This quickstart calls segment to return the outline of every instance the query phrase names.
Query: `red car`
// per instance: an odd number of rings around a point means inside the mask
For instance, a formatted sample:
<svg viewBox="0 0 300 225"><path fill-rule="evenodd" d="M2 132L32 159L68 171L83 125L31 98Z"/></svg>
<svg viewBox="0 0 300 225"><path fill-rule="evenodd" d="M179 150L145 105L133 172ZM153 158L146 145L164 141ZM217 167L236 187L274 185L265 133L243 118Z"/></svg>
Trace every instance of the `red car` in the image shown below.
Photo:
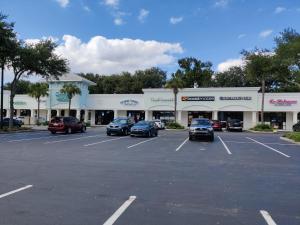
<svg viewBox="0 0 300 225"><path fill-rule="evenodd" d="M67 134L69 133L82 132L82 133L86 131L86 125L82 122L80 122L77 118L73 117L54 117L49 124L48 129L52 134L54 134L58 132Z"/></svg>
<svg viewBox="0 0 300 225"><path fill-rule="evenodd" d="M215 131L222 131L222 125L220 121L218 120L212 120L212 126Z"/></svg>

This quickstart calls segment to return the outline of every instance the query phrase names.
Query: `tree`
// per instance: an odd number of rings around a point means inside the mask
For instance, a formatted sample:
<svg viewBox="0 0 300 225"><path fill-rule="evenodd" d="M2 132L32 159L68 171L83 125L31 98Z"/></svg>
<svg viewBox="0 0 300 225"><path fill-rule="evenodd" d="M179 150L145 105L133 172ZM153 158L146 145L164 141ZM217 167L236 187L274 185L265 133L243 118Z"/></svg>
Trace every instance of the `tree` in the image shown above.
<svg viewBox="0 0 300 225"><path fill-rule="evenodd" d="M73 97L77 94L81 95L81 89L77 86L73 84L69 83L68 84L64 84L61 90L60 89L60 93L66 94L68 98L69 102L68 111L69 109L68 113L69 111L69 117L70 115L71 105L71 101Z"/></svg>
<svg viewBox="0 0 300 225"><path fill-rule="evenodd" d="M185 87L189 87L190 88L194 87L194 85L201 87L206 87L210 86L211 81L213 73L212 68L211 70L212 64L212 63L208 61L206 62L202 62L202 61L192 57L187 57L189 58L183 58L178 60L178 65L179 63L180 70L183 75L182 79L184 83Z"/></svg>
<svg viewBox="0 0 300 225"><path fill-rule="evenodd" d="M239 87L248 86L249 84L246 79L246 74L244 70L240 67L232 67L227 70L228 71L220 72L216 73L213 82L213 86L218 87Z"/></svg>
<svg viewBox="0 0 300 225"><path fill-rule="evenodd" d="M7 16L0 13L0 58L1 78L1 95L0 100L1 104L0 109L0 127L2 130L3 126L3 101L4 81L4 74L5 66L7 65L10 53L10 50L16 41L16 35L13 29L14 27L14 23L10 23L6 21L7 17Z"/></svg>
<svg viewBox="0 0 300 225"><path fill-rule="evenodd" d="M184 88L184 83L181 76L180 71L178 71L174 74L172 74L172 78L168 81L165 87L173 90L174 98L174 112L175 122L177 122L177 95L179 91L179 89Z"/></svg>
<svg viewBox="0 0 300 225"><path fill-rule="evenodd" d="M274 55L272 54L267 50L262 50L256 49L252 52L244 51L242 53L244 56L246 63L245 69L248 79L252 80L256 80L260 82L261 86L262 99L261 106L261 121L264 125L264 103L266 88L266 81L268 81L273 80L274 76L275 67L274 66Z"/></svg>
<svg viewBox="0 0 300 225"><path fill-rule="evenodd" d="M41 97L48 96L48 84L46 83L35 83L30 86L29 95L30 96L36 99L38 103L37 120L37 124L39 124L40 114L40 101Z"/></svg>
<svg viewBox="0 0 300 225"><path fill-rule="evenodd" d="M23 80L19 80L19 81L16 86L15 91L16 89L16 94L28 94L30 92L30 88L32 84L30 81ZM9 82L4 86L4 90L10 90L11 88L11 83Z"/></svg>
<svg viewBox="0 0 300 225"><path fill-rule="evenodd" d="M62 58L54 53L54 51L57 45L50 40L45 40L35 44L27 44L19 40L11 49L11 54L9 58L9 62L8 67L12 69L14 74L13 80L11 83L10 92L11 90L10 99L10 122L9 127L12 128L13 124L14 103L14 99L16 92L16 88L18 83L21 78L25 77L29 77L33 75L38 75L46 79L53 77L56 79L68 71L67 60Z"/></svg>

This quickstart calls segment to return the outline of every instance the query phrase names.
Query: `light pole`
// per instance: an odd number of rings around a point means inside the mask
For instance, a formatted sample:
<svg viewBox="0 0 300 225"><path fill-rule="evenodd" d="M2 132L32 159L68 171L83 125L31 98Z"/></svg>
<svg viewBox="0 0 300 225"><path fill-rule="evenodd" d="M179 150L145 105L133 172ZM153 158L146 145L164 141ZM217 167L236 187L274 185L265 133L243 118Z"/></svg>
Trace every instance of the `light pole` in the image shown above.
<svg viewBox="0 0 300 225"><path fill-rule="evenodd" d="M3 94L4 90L4 65L2 65L1 72L1 104L0 109L1 107L0 114L0 129L3 129L3 98L4 92Z"/></svg>

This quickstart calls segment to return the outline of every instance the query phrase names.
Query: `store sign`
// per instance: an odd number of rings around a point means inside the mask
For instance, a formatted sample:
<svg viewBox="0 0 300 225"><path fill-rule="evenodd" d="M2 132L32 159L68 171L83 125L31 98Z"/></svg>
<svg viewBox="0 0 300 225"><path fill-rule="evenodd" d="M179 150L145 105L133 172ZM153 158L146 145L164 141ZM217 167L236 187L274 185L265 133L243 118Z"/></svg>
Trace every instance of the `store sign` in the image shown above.
<svg viewBox="0 0 300 225"><path fill-rule="evenodd" d="M213 96L182 96L181 99L183 101L215 101L215 97Z"/></svg>
<svg viewBox="0 0 300 225"><path fill-rule="evenodd" d="M157 97L159 98L151 98L151 101L154 102L173 102L174 100L174 98L163 98Z"/></svg>
<svg viewBox="0 0 300 225"><path fill-rule="evenodd" d="M58 102L68 102L69 100L67 94L59 93L61 92L57 92L55 93L56 99Z"/></svg>
<svg viewBox="0 0 300 225"><path fill-rule="evenodd" d="M23 106L27 105L27 103L23 101L14 101L14 105L17 106Z"/></svg>
<svg viewBox="0 0 300 225"><path fill-rule="evenodd" d="M130 99L126 100L124 100L120 101L120 104L127 106L134 106L138 104L138 101Z"/></svg>
<svg viewBox="0 0 300 225"><path fill-rule="evenodd" d="M252 97L248 96L228 96L224 97L222 96L218 99L223 100L231 100L236 101L234 100L238 101L243 100L248 100L246 101L251 100L252 100Z"/></svg>
<svg viewBox="0 0 300 225"><path fill-rule="evenodd" d="M296 100L278 99L272 99L268 102L271 104L277 106L291 106L298 103L298 101Z"/></svg>

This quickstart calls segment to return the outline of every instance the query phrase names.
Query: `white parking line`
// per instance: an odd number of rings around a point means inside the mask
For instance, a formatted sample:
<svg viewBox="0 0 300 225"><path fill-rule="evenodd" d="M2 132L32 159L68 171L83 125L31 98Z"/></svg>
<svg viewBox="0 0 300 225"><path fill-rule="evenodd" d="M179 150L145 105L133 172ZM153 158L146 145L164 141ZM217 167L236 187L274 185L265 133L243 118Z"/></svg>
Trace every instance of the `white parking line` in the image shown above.
<svg viewBox="0 0 300 225"><path fill-rule="evenodd" d="M44 144L48 144L57 143L69 141L78 140L87 138L98 137L105 137L102 135L93 135L91 136L82 136L77 138L67 139L60 140L54 141L49 141L44 143Z"/></svg>
<svg viewBox="0 0 300 225"><path fill-rule="evenodd" d="M263 217L267 223L269 225L276 225L275 221L273 220L271 216L268 212L264 210L260 210L260 212Z"/></svg>
<svg viewBox="0 0 300 225"><path fill-rule="evenodd" d="M106 221L103 225L113 225L116 221L125 211L133 202L136 198L136 196L130 196L129 199L124 202L116 212L115 210L115 213L107 220Z"/></svg>
<svg viewBox="0 0 300 225"><path fill-rule="evenodd" d="M105 140L98 142L87 144L83 146L85 147L91 146L103 143L112 141L117 140L124 138L127 138L127 136L123 137L122 137L111 139Z"/></svg>
<svg viewBox="0 0 300 225"><path fill-rule="evenodd" d="M234 141L224 140L224 142L232 143L245 144L256 144L253 142L239 141ZM290 146L296 145L298 144L294 144L290 143L291 144L281 143L276 142L272 143L263 143L266 144L274 145L278 145L287 146L285 145Z"/></svg>
<svg viewBox="0 0 300 225"><path fill-rule="evenodd" d="M273 148L269 146L254 139L247 137L246 138L253 141L253 142L257 142L256 143L261 145L267 148L280 154L288 158L290 157L290 156L284 153L280 152L280 151Z"/></svg>
<svg viewBox="0 0 300 225"><path fill-rule="evenodd" d="M18 189L5 193L0 195L0 199L16 193L30 188L34 186L32 185L29 185L22 187Z"/></svg>
<svg viewBox="0 0 300 225"><path fill-rule="evenodd" d="M54 138L54 136L46 136L42 137L30 138L16 139L7 141L11 143L12 142L30 141L31 140L45 139L48 138Z"/></svg>
<svg viewBox="0 0 300 225"><path fill-rule="evenodd" d="M186 138L176 149L175 151L179 151L184 144L190 139L188 138Z"/></svg>
<svg viewBox="0 0 300 225"><path fill-rule="evenodd" d="M232 154L230 150L229 149L220 136L218 136L219 139L223 145L229 155L231 155Z"/></svg>
<svg viewBox="0 0 300 225"><path fill-rule="evenodd" d="M137 143L127 147L128 149L139 145L144 143L147 142L154 140L158 139L157 138L156 136L155 138L153 138L140 142Z"/></svg>

